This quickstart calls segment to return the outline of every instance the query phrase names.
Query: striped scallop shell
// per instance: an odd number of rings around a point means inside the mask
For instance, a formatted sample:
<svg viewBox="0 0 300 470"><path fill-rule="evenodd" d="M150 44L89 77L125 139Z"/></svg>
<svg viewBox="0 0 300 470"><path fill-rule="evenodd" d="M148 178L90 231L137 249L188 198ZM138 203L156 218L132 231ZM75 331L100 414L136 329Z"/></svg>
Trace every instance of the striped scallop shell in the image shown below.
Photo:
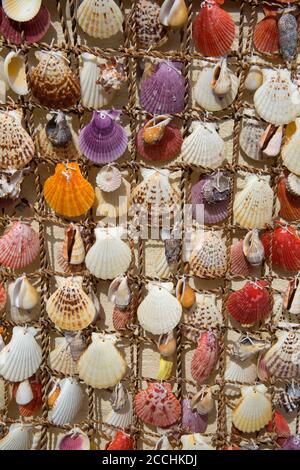
<svg viewBox="0 0 300 470"><path fill-rule="evenodd" d="M120 31L122 31L123 16L120 7L116 4L114 0L83 0L79 6L77 12L77 21L79 25L85 33L94 38L105 39L110 37L116 34Z"/></svg>
<svg viewBox="0 0 300 470"><path fill-rule="evenodd" d="M54 388L59 388L59 393L49 414L49 418L52 423L57 426L62 426L74 422L79 412L83 405L85 399L85 395L81 387L76 379L72 378L65 378L58 381Z"/></svg>
<svg viewBox="0 0 300 470"><path fill-rule="evenodd" d="M226 246L224 240L220 238L217 234L211 231L206 231L196 244L192 251L189 262L192 270L195 275L201 277L218 277L223 276L227 268L227 261Z"/></svg>
<svg viewBox="0 0 300 470"><path fill-rule="evenodd" d="M32 263L39 253L40 246L38 234L33 230L29 224L18 221L14 221L5 231L3 235L0 239L0 263L4 266L13 269L21 269Z"/></svg>
<svg viewBox="0 0 300 470"><path fill-rule="evenodd" d="M225 381L228 382L228 387L226 387L226 395L230 396L239 395L240 384L244 384L254 383L257 379L257 366L256 362L253 357L246 359L248 360L242 361L236 357L230 357L227 366L225 373ZM237 382L237 384L229 383L231 382Z"/></svg>
<svg viewBox="0 0 300 470"><path fill-rule="evenodd" d="M286 129L285 142L282 148L282 159L284 164L288 169L290 171L295 174L299 176L300 174L300 118L297 118L295 122L289 124Z"/></svg>
<svg viewBox="0 0 300 470"><path fill-rule="evenodd" d="M240 431L249 433L258 431L266 426L272 418L272 406L270 397L267 394L267 388L262 384L255 386L246 386L241 389L242 397L237 406L233 411L232 418L234 426Z"/></svg>
<svg viewBox="0 0 300 470"><path fill-rule="evenodd" d="M239 276L247 276L250 274L251 270L251 266L244 254L243 247L243 240L239 240L239 241L235 243L231 246L230 259L230 269L232 274Z"/></svg>
<svg viewBox="0 0 300 470"><path fill-rule="evenodd" d="M298 378L300 374L300 336L297 332L281 331L278 335L278 340L265 354L262 359L268 373L273 379L289 379Z"/></svg>
<svg viewBox="0 0 300 470"><path fill-rule="evenodd" d="M100 73L99 65L103 63L100 58L89 53L82 53L80 57L81 63L80 76L81 98L82 105L86 107L95 109L99 109L109 104L115 96L116 92L111 86L109 89L104 89L102 85L95 83L98 81Z"/></svg>
<svg viewBox="0 0 300 470"><path fill-rule="evenodd" d="M207 380L214 370L219 358L220 348L218 339L214 333L210 331L202 331L198 340L197 347L194 351L191 363L191 373L193 378L197 383L198 385L203 383Z"/></svg>
<svg viewBox="0 0 300 470"><path fill-rule="evenodd" d="M194 121L192 125L193 132L184 140L182 148L182 157L184 161L205 167L214 168L222 164L224 158L225 144L222 138L219 136L213 123L203 123L200 121Z"/></svg>
<svg viewBox="0 0 300 470"><path fill-rule="evenodd" d="M49 359L49 364L52 369L62 374L67 375L74 376L77 372L77 365L73 358L70 350L70 346L67 340L63 337L58 337L60 338L55 338L55 348L50 352Z"/></svg>
<svg viewBox="0 0 300 470"><path fill-rule="evenodd" d="M260 139L264 132L264 126L259 121L253 120L247 120L243 125L239 138L240 147L245 154L250 158L254 160L260 160L263 158L259 144Z"/></svg>
<svg viewBox="0 0 300 470"><path fill-rule="evenodd" d="M112 426L116 428L125 430L129 428L132 424L133 418L133 402L132 397L126 390L126 398L125 403L121 409L117 410L113 410L109 415L105 421L105 424Z"/></svg>
<svg viewBox="0 0 300 470"><path fill-rule="evenodd" d="M0 440L0 451L9 450L13 451L26 450L30 450L32 445L32 429L30 425L19 423L15 423L10 426L8 434Z"/></svg>
<svg viewBox="0 0 300 470"><path fill-rule="evenodd" d="M25 22L29 21L35 17L38 13L40 9L42 4L42 0L26 0L25 3L18 0L3 0L2 3L3 8L7 16L13 20L19 22Z"/></svg>

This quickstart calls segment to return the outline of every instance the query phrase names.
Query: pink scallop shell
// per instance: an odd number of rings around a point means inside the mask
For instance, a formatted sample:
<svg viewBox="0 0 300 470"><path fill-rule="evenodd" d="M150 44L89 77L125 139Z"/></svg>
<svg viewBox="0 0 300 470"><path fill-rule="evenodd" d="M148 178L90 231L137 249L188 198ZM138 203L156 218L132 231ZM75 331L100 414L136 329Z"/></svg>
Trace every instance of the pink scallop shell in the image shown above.
<svg viewBox="0 0 300 470"><path fill-rule="evenodd" d="M154 115L181 113L184 109L185 101L185 81L180 71L181 64L174 62L168 62L164 61L159 64L154 74L144 81L141 86L140 98L142 106L146 111Z"/></svg>
<svg viewBox="0 0 300 470"><path fill-rule="evenodd" d="M230 261L231 263L231 273L235 275L243 276L247 276L250 274L251 270L251 266L249 262L247 260L244 254L243 249L243 240L241 240L236 243L234 243L231 247Z"/></svg>
<svg viewBox="0 0 300 470"><path fill-rule="evenodd" d="M84 436L83 436L79 433L75 433L73 434L69 434L62 438L59 445L59 450L68 451L86 450L83 447L85 443L85 441Z"/></svg>
<svg viewBox="0 0 300 470"><path fill-rule="evenodd" d="M144 128L140 129L137 135L136 142L137 149L140 156L146 160L155 161L167 161L172 159L176 157L180 152L182 145L183 139L180 130L174 126L170 125L166 126L164 134L161 140L155 144L148 144L144 142L143 137L144 132Z"/></svg>
<svg viewBox="0 0 300 470"><path fill-rule="evenodd" d="M191 365L191 373L193 378L198 384L202 384L208 379L216 365L219 357L219 344L218 340L216 336L213 332L205 331L200 334L197 347L193 354Z"/></svg>
<svg viewBox="0 0 300 470"><path fill-rule="evenodd" d="M229 197L225 200L214 203L209 203L205 201L203 194L203 188L206 182L210 180L212 176L208 175L201 178L198 182L193 185L191 190L192 206L192 213L194 218L196 219L197 212L196 211L196 205L203 205L204 209L204 224L215 224L220 222L227 218L229 214L228 209L229 201Z"/></svg>
<svg viewBox="0 0 300 470"><path fill-rule="evenodd" d="M8 227L0 239L0 264L11 269L20 269L25 267L32 263L39 253L40 246L38 234L35 232L29 224L18 221L14 221L11 226Z"/></svg>
<svg viewBox="0 0 300 470"><path fill-rule="evenodd" d="M1 33L5 38L12 43L18 45L22 43L22 31L24 31L24 37L27 43L30 44L40 41L44 36L47 32L49 28L51 20L49 11L43 4L38 14L31 20L27 22L21 23L15 21L9 18L4 12L1 7L1 12L2 18L0 28Z"/></svg>
<svg viewBox="0 0 300 470"><path fill-rule="evenodd" d="M197 411L193 411L191 407L191 401L188 399L184 399L182 402L182 427L186 433L201 433L205 432L207 427L208 421L208 415L200 415Z"/></svg>

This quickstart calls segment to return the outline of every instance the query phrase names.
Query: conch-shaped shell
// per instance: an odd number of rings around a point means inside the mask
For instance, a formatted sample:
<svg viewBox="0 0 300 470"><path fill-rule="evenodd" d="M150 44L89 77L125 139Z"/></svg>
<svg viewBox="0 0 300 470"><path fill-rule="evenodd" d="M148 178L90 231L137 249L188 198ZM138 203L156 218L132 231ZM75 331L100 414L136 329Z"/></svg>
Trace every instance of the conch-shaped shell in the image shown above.
<svg viewBox="0 0 300 470"><path fill-rule="evenodd" d="M108 38L116 34L120 31L122 31L123 16L120 7L116 4L114 0L99 1L89 0L83 0L79 6L77 12L77 21L79 25L86 34L95 38L104 39Z"/></svg>
<svg viewBox="0 0 300 470"><path fill-rule="evenodd" d="M199 414L197 410L192 407L191 400L185 397L182 402L182 411L181 426L185 432L200 432L202 433L206 431L207 426L208 418L207 414Z"/></svg>
<svg viewBox="0 0 300 470"><path fill-rule="evenodd" d="M84 403L85 395L81 387L76 379L72 378L65 378L58 381L50 393L50 395L56 395L55 391L58 390L58 396L54 400L53 408L49 411L49 418L54 425L58 426L62 426L68 423L73 423L77 415Z"/></svg>
<svg viewBox="0 0 300 470"><path fill-rule="evenodd" d="M29 78L31 90L33 94L39 101L42 105L51 108L58 109L67 108L75 105L80 97L80 85L78 77L74 73L69 66L66 57L60 52L45 51L41 52L40 51L35 54L40 63L31 70Z"/></svg>
<svg viewBox="0 0 300 470"><path fill-rule="evenodd" d="M185 278L181 279L180 278L176 286L176 296L179 301L184 308L190 308L195 304L196 300L196 296L194 291L189 284L188 280Z"/></svg>
<svg viewBox="0 0 300 470"><path fill-rule="evenodd" d="M295 279L289 282L289 285L287 290L284 296L283 302L283 306L292 314L295 315L299 315L300 313L300 288L299 279L297 276Z"/></svg>
<svg viewBox="0 0 300 470"><path fill-rule="evenodd" d="M12 394L16 401L20 415L27 417L32 416L40 410L42 406L42 385L38 379L34 376L28 378L30 379L19 383L14 383Z"/></svg>
<svg viewBox="0 0 300 470"><path fill-rule="evenodd" d="M261 241L259 237L259 231L255 228L248 232L243 241L243 252L248 262L253 266L257 266L261 265L263 261L265 256L263 243Z"/></svg>
<svg viewBox="0 0 300 470"><path fill-rule="evenodd" d="M121 381L120 383L116 385L110 399L112 407L112 411L108 417L105 421L105 423L116 428L121 429L128 429L132 425L133 415L133 411L132 396L127 391Z"/></svg>
<svg viewBox="0 0 300 470"><path fill-rule="evenodd" d="M207 380L213 371L218 361L219 357L219 344L218 340L216 336L213 332L205 331L200 333L196 350L194 351L191 363L191 373L194 380L199 384L201 384Z"/></svg>
<svg viewBox="0 0 300 470"><path fill-rule="evenodd" d="M45 129L47 137L53 146L59 147L67 145L72 139L72 134L65 115L63 112L60 111L52 117L48 122Z"/></svg>
<svg viewBox="0 0 300 470"><path fill-rule="evenodd" d="M108 293L108 297L109 301L113 302L118 308L124 308L128 306L130 302L131 298L131 291L128 284L128 280L126 276L118 276L110 285Z"/></svg>
<svg viewBox="0 0 300 470"><path fill-rule="evenodd" d="M79 226L71 223L65 230L64 241L62 253L64 260L68 263L72 265L79 265L83 263L85 258L85 248L83 240L81 235L81 231Z"/></svg>
<svg viewBox="0 0 300 470"><path fill-rule="evenodd" d="M213 395L212 389L213 388L209 387L208 388L204 386L201 390L194 395L191 400L191 407L192 409L197 411L198 414L202 415L206 415L212 412L213 408L214 410L215 402Z"/></svg>
<svg viewBox="0 0 300 470"><path fill-rule="evenodd" d="M54 322L57 327L69 331L77 331L86 327L94 320L96 312L95 305L88 295L83 291L82 286L83 279L79 277L72 277L70 278L57 278L57 280L59 287L50 297L47 302L46 309L50 319Z"/></svg>
<svg viewBox="0 0 300 470"><path fill-rule="evenodd" d="M232 417L234 426L241 431L249 433L258 431L266 426L272 418L272 406L270 397L267 393L267 388L262 384L242 387L241 394L242 392L242 397L237 406L233 411Z"/></svg>
<svg viewBox="0 0 300 470"><path fill-rule="evenodd" d="M269 157L275 157L280 153L283 135L283 126L274 126L273 124L269 124L261 136L258 144L264 156Z"/></svg>
<svg viewBox="0 0 300 470"><path fill-rule="evenodd" d="M35 338L37 331L34 327L25 327L17 326L13 328L13 333L12 338L8 344L3 348L0 354L0 372L4 379L13 382L20 382L29 378L36 372L40 365L42 360L42 352L40 347Z"/></svg>
<svg viewBox="0 0 300 470"><path fill-rule="evenodd" d="M132 28L136 28L137 40L139 46L147 50L150 48L159 47L167 41L166 28L161 23L159 17L160 11L160 7L156 1L144 0L137 0L134 13L130 16L130 20L134 21L135 24L132 24ZM129 23L131 26L131 21Z"/></svg>
<svg viewBox="0 0 300 470"><path fill-rule="evenodd" d="M188 18L188 10L184 0L165 0L162 5L160 10L159 19L162 24L167 27L174 28L179 28L183 27L186 22Z"/></svg>
<svg viewBox="0 0 300 470"><path fill-rule="evenodd" d="M12 283L9 287L9 295L11 303L11 306L15 307L20 309L29 310L33 309L37 304L39 299L39 295L36 289L32 285L25 274Z"/></svg>
<svg viewBox="0 0 300 470"><path fill-rule="evenodd" d="M144 329L148 332L159 335L166 334L176 327L180 321L182 313L182 307L179 301L171 293L173 289L173 283L149 283L147 287L148 293L144 300L140 304L137 311L137 315L139 322Z"/></svg>
<svg viewBox="0 0 300 470"><path fill-rule="evenodd" d="M52 209L57 213L66 217L76 217L85 214L92 206L94 202L94 190L90 183L82 176L78 163L70 163L64 164L60 163L56 165L55 174L49 177L44 184L44 195L47 202Z"/></svg>
<svg viewBox="0 0 300 470"><path fill-rule="evenodd" d="M159 352L160 352L161 356L168 358L172 357L175 353L177 348L176 339L173 330L168 333L164 335L161 335L159 339L157 344Z"/></svg>
<svg viewBox="0 0 300 470"><path fill-rule="evenodd" d="M252 66L251 66L248 72L247 77L245 81L245 89L252 92L255 91L262 85L263 81L263 75L260 67L255 65L254 65Z"/></svg>
<svg viewBox="0 0 300 470"><path fill-rule="evenodd" d="M87 253L85 261L87 269L94 275L97 277L105 280L114 278L125 273L129 267L131 260L131 251L127 244L121 239L123 232L122 227L113 227L103 228L99 227L95 229L96 242Z"/></svg>
<svg viewBox="0 0 300 470"><path fill-rule="evenodd" d="M29 135L21 125L22 113L15 111L5 112L0 112L0 168L5 169L17 169L24 168L30 161L33 158L35 150L34 143Z"/></svg>
<svg viewBox="0 0 300 470"><path fill-rule="evenodd" d="M96 333L92 333L92 342L90 345L80 358L78 364L79 377L87 384L95 388L103 389L115 386L123 377L126 371L126 363L115 345L116 341L116 337L112 335L103 335Z"/></svg>
<svg viewBox="0 0 300 470"><path fill-rule="evenodd" d="M14 269L21 269L31 264L38 255L40 247L38 234L35 232L29 224L18 221L14 221L5 231L3 235L0 239L0 261L1 265Z"/></svg>
<svg viewBox="0 0 300 470"><path fill-rule="evenodd" d="M80 61L81 65L80 72L81 100L82 104L86 107L95 109L99 109L109 104L115 96L116 92L111 86L109 89L104 89L100 84L96 84L99 78L99 67L101 63L101 58L92 54L85 52L80 55Z"/></svg>
<svg viewBox="0 0 300 470"><path fill-rule="evenodd" d="M26 95L28 92L28 88L26 76L26 71L24 58L21 54L14 51L10 51L5 58L3 66L4 70L4 76L9 86L13 92L19 95Z"/></svg>
<svg viewBox="0 0 300 470"><path fill-rule="evenodd" d="M29 172L30 168L25 168L18 170L0 170L0 204L3 208L8 204L19 198L21 191L21 186L25 175Z"/></svg>
<svg viewBox="0 0 300 470"><path fill-rule="evenodd" d="M21 450L30 450L32 445L32 429L31 425L20 423L15 423L10 426L8 434L4 438L0 440L0 451L6 450L10 450L14 451Z"/></svg>

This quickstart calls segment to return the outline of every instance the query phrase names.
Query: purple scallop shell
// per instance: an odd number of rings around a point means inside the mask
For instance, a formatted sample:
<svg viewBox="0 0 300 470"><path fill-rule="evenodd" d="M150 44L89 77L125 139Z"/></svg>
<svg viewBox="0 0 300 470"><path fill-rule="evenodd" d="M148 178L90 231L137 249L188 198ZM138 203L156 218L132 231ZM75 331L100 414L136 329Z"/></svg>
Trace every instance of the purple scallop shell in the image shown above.
<svg viewBox="0 0 300 470"><path fill-rule="evenodd" d="M180 71L181 64L177 62L161 62L158 66L153 75L142 83L141 87L140 96L141 104L146 111L154 115L157 114L168 114L179 113L184 110L185 84L185 81Z"/></svg>
<svg viewBox="0 0 300 470"><path fill-rule="evenodd" d="M300 449L300 435L296 435L292 436L289 436L282 447L278 450L295 450L299 451Z"/></svg>
<svg viewBox="0 0 300 470"><path fill-rule="evenodd" d="M27 22L20 23L13 20L9 18L1 7L1 21L0 30L2 35L9 41L13 44L18 45L22 43L22 31L24 31L24 38L29 45L42 39L47 32L49 28L51 20L49 11L43 4L38 13L34 18Z"/></svg>
<svg viewBox="0 0 300 470"><path fill-rule="evenodd" d="M194 219L197 219L196 204L203 205L204 213L204 223L209 224L213 224L218 223L222 221L227 218L229 214L228 209L229 201L229 197L223 200L217 202L211 203L207 202L204 196L203 191L205 186L208 181L212 180L212 175L207 175L200 178L200 180L192 186L191 192L192 206L192 214ZM203 222L200 219L199 222Z"/></svg>
<svg viewBox="0 0 300 470"><path fill-rule="evenodd" d="M63 438L62 439L59 445L59 450L67 451L69 450L70 451L83 450L84 438L81 434L78 433L70 435L67 435Z"/></svg>
<svg viewBox="0 0 300 470"><path fill-rule="evenodd" d="M109 163L115 161L124 154L128 144L128 138L126 133L122 126L115 121L121 113L118 111L94 111L91 122L81 130L79 137L79 145L82 152L86 157L96 163Z"/></svg>
<svg viewBox="0 0 300 470"><path fill-rule="evenodd" d="M191 401L188 399L184 399L182 402L182 427L186 433L202 433L206 431L208 419L208 415L200 415L197 411L193 411L191 407Z"/></svg>

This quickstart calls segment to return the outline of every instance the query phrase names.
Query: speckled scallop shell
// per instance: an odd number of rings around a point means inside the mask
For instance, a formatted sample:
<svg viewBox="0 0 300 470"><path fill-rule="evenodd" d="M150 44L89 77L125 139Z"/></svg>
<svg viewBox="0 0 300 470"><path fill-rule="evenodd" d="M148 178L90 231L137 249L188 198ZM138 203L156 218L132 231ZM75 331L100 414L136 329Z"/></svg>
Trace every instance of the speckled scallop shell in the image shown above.
<svg viewBox="0 0 300 470"><path fill-rule="evenodd" d="M94 202L94 191L91 185L82 175L78 163L62 164L60 163L56 165L55 174L49 177L44 184L44 197L51 208L58 214L68 217L76 217L85 214L92 206Z"/></svg>
<svg viewBox="0 0 300 470"><path fill-rule="evenodd" d="M264 132L265 127L261 122L254 120L247 120L243 125L239 138L240 147L245 154L250 158L254 160L260 160L263 158L261 150L259 144L260 139Z"/></svg>
<svg viewBox="0 0 300 470"><path fill-rule="evenodd" d="M210 231L208 232L204 232L200 239L196 244L192 251L189 262L192 270L195 275L201 277L216 277L223 276L227 268L226 246L224 240L219 237L216 233Z"/></svg>
<svg viewBox="0 0 300 470"><path fill-rule="evenodd" d="M210 168L215 168L220 165L224 159L225 143L218 133L214 124L212 123L203 123L200 121L194 121L191 127L192 128L192 132L184 141L181 154L184 161L197 165L199 165Z"/></svg>
<svg viewBox="0 0 300 470"><path fill-rule="evenodd" d="M131 17L132 22L134 20L136 30L137 38L138 45L143 48L147 50L150 48L157 47L161 46L167 39L166 33L166 29L160 22L159 17L160 11L160 7L156 1L144 0L139 0L136 2L134 16Z"/></svg>
<svg viewBox="0 0 300 470"><path fill-rule="evenodd" d="M204 383L209 377L212 373L218 361L219 357L219 344L218 340L216 336L212 331L208 331L201 332L197 343L197 347L194 352L191 363L191 373L193 378L197 383L198 385Z"/></svg>
<svg viewBox="0 0 300 470"><path fill-rule="evenodd" d="M90 36L100 39L106 39L116 34L120 31L122 31L123 16L120 8L114 0L83 0L79 6L77 12L77 22L84 32Z"/></svg>
<svg viewBox="0 0 300 470"><path fill-rule="evenodd" d="M79 80L68 64L67 59L59 52L37 52L36 54L39 61L38 65L32 68L29 76L30 82L30 86L32 93L39 101L44 106L56 109L67 108L76 104L80 96L80 85Z"/></svg>
<svg viewBox="0 0 300 470"><path fill-rule="evenodd" d="M198 329L205 327L215 326L221 319L219 308L218 308L215 294L207 294L205 293L201 294L197 292L196 295L196 302L194 306L185 315L184 322Z"/></svg>
<svg viewBox="0 0 300 470"><path fill-rule="evenodd" d="M277 332L278 340L265 354L261 360L263 363L268 375L273 379L298 379L300 372L300 336L297 332L283 331Z"/></svg>
<svg viewBox="0 0 300 470"><path fill-rule="evenodd" d="M46 310L50 319L51 319L58 328L69 331L78 331L88 326L95 319L96 310L93 302L83 290L82 285L83 279L78 277L73 277L69 278L59 278L58 283L59 287L49 298L46 305Z"/></svg>
<svg viewBox="0 0 300 470"><path fill-rule="evenodd" d="M29 135L22 126L21 123L22 114L17 111L13 111L9 112L4 112L0 113L0 167L3 169L7 169L11 168L18 169L25 167L30 161L33 158L35 151L34 143Z"/></svg>
<svg viewBox="0 0 300 470"><path fill-rule="evenodd" d="M221 67L221 62L214 66L207 65L201 69L194 90L194 97L199 106L208 111L219 111L230 106L234 101L238 91L239 80L235 74L228 69L231 84L228 92L221 95L216 94L213 87L215 77Z"/></svg>
<svg viewBox="0 0 300 470"><path fill-rule="evenodd" d="M254 175L249 175L246 180L244 189L236 194L234 202L233 209L235 220L241 227L250 229L255 228L259 229L263 228L272 221L273 199L273 192L267 181Z"/></svg>
<svg viewBox="0 0 300 470"><path fill-rule="evenodd" d="M188 10L186 5L185 0L165 0L162 5L160 9L159 19L161 23L165 26L173 28L181 28L186 22L188 18Z"/></svg>
<svg viewBox="0 0 300 470"><path fill-rule="evenodd" d="M18 221L14 221L5 231L3 235L0 239L0 261L1 265L13 269L21 269L31 264L38 255L39 254L40 246L38 234L35 232L29 224Z"/></svg>
<svg viewBox="0 0 300 470"><path fill-rule="evenodd" d="M77 364L73 359L68 341L64 337L55 338L55 345L54 349L50 352L49 357L49 364L52 369L60 373L69 376L74 376L77 372Z"/></svg>
<svg viewBox="0 0 300 470"><path fill-rule="evenodd" d="M299 176L300 174L300 162L299 164L300 158L300 118L297 118L296 120L288 125L286 129L285 142L282 148L282 159L283 163L288 169L290 171L294 173Z"/></svg>
<svg viewBox="0 0 300 470"><path fill-rule="evenodd" d="M261 118L270 123L278 126L290 123L290 122L295 120L300 111L300 93L295 84L292 84L290 72L282 69L278 71L267 69L263 69L264 82L255 93L254 100L255 109Z"/></svg>
<svg viewBox="0 0 300 470"><path fill-rule="evenodd" d="M266 426L272 418L272 406L270 397L267 393L266 385L260 384L259 385L242 387L241 393L243 394L237 406L233 411L232 417L234 426L240 431L249 433L258 431Z"/></svg>
<svg viewBox="0 0 300 470"><path fill-rule="evenodd" d="M124 377L126 370L126 363L115 345L117 339L112 335L102 335L98 333L92 333L92 342L85 352L82 355L79 360L78 365L79 376L86 384L99 389L109 388L115 386Z"/></svg>
<svg viewBox="0 0 300 470"><path fill-rule="evenodd" d="M19 22L25 22L29 21L37 15L40 9L42 4L42 0L26 0L25 3L19 0L3 0L2 5L5 12L12 20Z"/></svg>
<svg viewBox="0 0 300 470"><path fill-rule="evenodd" d="M140 324L147 332L158 335L166 334L177 326L180 321L182 313L182 307L179 301L171 293L173 287L173 283L149 283L147 287L148 293L137 309L137 317Z"/></svg>

